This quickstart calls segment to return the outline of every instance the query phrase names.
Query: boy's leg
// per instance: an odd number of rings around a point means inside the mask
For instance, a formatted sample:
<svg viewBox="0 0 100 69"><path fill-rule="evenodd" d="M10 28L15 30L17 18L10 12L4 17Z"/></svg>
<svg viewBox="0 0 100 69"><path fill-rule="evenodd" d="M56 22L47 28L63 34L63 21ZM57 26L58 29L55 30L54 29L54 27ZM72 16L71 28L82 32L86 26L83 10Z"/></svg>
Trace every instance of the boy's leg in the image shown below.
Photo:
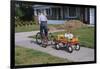
<svg viewBox="0 0 100 69"><path fill-rule="evenodd" d="M44 25L40 24L40 30L41 40L43 41L43 26ZM42 42L42 43L43 43L44 42Z"/></svg>
<svg viewBox="0 0 100 69"><path fill-rule="evenodd" d="M45 36L48 37L48 30L49 29L45 28Z"/></svg>
<svg viewBox="0 0 100 69"><path fill-rule="evenodd" d="M45 40L48 45L48 32L47 23L44 28L45 36Z"/></svg>

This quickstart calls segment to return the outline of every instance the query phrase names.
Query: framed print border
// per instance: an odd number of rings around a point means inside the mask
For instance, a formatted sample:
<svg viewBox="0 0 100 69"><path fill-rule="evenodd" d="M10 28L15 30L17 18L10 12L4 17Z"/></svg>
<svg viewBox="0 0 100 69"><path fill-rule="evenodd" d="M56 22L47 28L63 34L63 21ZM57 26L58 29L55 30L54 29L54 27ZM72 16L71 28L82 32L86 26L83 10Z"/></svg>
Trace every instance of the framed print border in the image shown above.
<svg viewBox="0 0 100 69"><path fill-rule="evenodd" d="M10 60L11 60L10 67L13 68L23 68L36 67L43 67L47 66L45 67L50 66L54 66L67 65L72 65L85 64L92 64L97 62L96 59L97 58L96 55L97 54L96 51L97 50L96 47L97 47L96 42L96 6L94 5L85 5L73 4L69 4L65 3L67 4L61 3L55 3L43 2L29 1L15 1L11 0L11 6L10 4L11 8L11 14L10 18L11 16L10 22L11 20L11 24L10 33L11 31L10 42L11 46L10 47L11 51L9 52L11 53ZM84 7L88 7L92 8L90 7L95 8L95 18L94 31L94 61L90 61L78 62L64 63L59 63L45 64L29 65L25 65L15 66L15 23L14 25L15 21L14 17L15 15L15 3L18 2L23 2L35 4L49 5L54 5L58 6L56 5L61 6L74 6L78 7L77 6Z"/></svg>

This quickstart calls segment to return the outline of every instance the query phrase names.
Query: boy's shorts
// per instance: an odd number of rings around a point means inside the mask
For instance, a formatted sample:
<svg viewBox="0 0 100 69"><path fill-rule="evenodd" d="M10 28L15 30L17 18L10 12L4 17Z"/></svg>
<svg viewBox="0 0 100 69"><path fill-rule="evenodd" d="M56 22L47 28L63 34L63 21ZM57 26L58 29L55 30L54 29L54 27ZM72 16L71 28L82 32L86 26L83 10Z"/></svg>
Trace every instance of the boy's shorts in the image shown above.
<svg viewBox="0 0 100 69"><path fill-rule="evenodd" d="M40 28L40 34L43 35L43 32L45 36L48 36L48 30L47 25L47 21L41 21Z"/></svg>

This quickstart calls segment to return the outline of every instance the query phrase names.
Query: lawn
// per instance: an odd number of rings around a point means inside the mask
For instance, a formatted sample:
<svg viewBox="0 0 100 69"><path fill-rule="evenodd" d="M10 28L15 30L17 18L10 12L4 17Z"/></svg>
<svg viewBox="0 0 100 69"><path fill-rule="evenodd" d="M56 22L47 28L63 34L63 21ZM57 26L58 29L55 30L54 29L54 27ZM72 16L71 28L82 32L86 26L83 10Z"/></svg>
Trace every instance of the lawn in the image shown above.
<svg viewBox="0 0 100 69"><path fill-rule="evenodd" d="M25 32L32 31L39 30L39 25L35 24L27 26L15 27L15 32Z"/></svg>
<svg viewBox="0 0 100 69"><path fill-rule="evenodd" d="M34 25L24 26L15 27L15 32L23 32L34 31L39 30L39 25L37 24L32 24ZM62 25L56 24L48 24L48 28L52 29L53 28L59 29L63 28L63 23Z"/></svg>
<svg viewBox="0 0 100 69"><path fill-rule="evenodd" d="M35 50L27 48L23 48L23 47L16 46L15 51L15 65L29 65L40 64L44 64L57 63L67 63L70 62L66 59L59 58L48 54L46 53Z"/></svg>

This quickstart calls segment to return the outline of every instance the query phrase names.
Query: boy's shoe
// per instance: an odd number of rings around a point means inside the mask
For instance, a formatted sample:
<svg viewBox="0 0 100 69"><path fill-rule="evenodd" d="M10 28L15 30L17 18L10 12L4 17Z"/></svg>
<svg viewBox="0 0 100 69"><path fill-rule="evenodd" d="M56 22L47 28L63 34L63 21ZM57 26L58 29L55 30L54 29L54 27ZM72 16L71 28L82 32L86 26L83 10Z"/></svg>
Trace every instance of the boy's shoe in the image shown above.
<svg viewBox="0 0 100 69"><path fill-rule="evenodd" d="M46 48L47 46L48 45L42 44L42 47Z"/></svg>
<svg viewBox="0 0 100 69"><path fill-rule="evenodd" d="M46 48L48 44L46 41L47 40L42 40L42 45L41 43L42 47L45 47Z"/></svg>
<svg viewBox="0 0 100 69"><path fill-rule="evenodd" d="M46 40L45 39L44 43L47 47L48 44L48 41Z"/></svg>

